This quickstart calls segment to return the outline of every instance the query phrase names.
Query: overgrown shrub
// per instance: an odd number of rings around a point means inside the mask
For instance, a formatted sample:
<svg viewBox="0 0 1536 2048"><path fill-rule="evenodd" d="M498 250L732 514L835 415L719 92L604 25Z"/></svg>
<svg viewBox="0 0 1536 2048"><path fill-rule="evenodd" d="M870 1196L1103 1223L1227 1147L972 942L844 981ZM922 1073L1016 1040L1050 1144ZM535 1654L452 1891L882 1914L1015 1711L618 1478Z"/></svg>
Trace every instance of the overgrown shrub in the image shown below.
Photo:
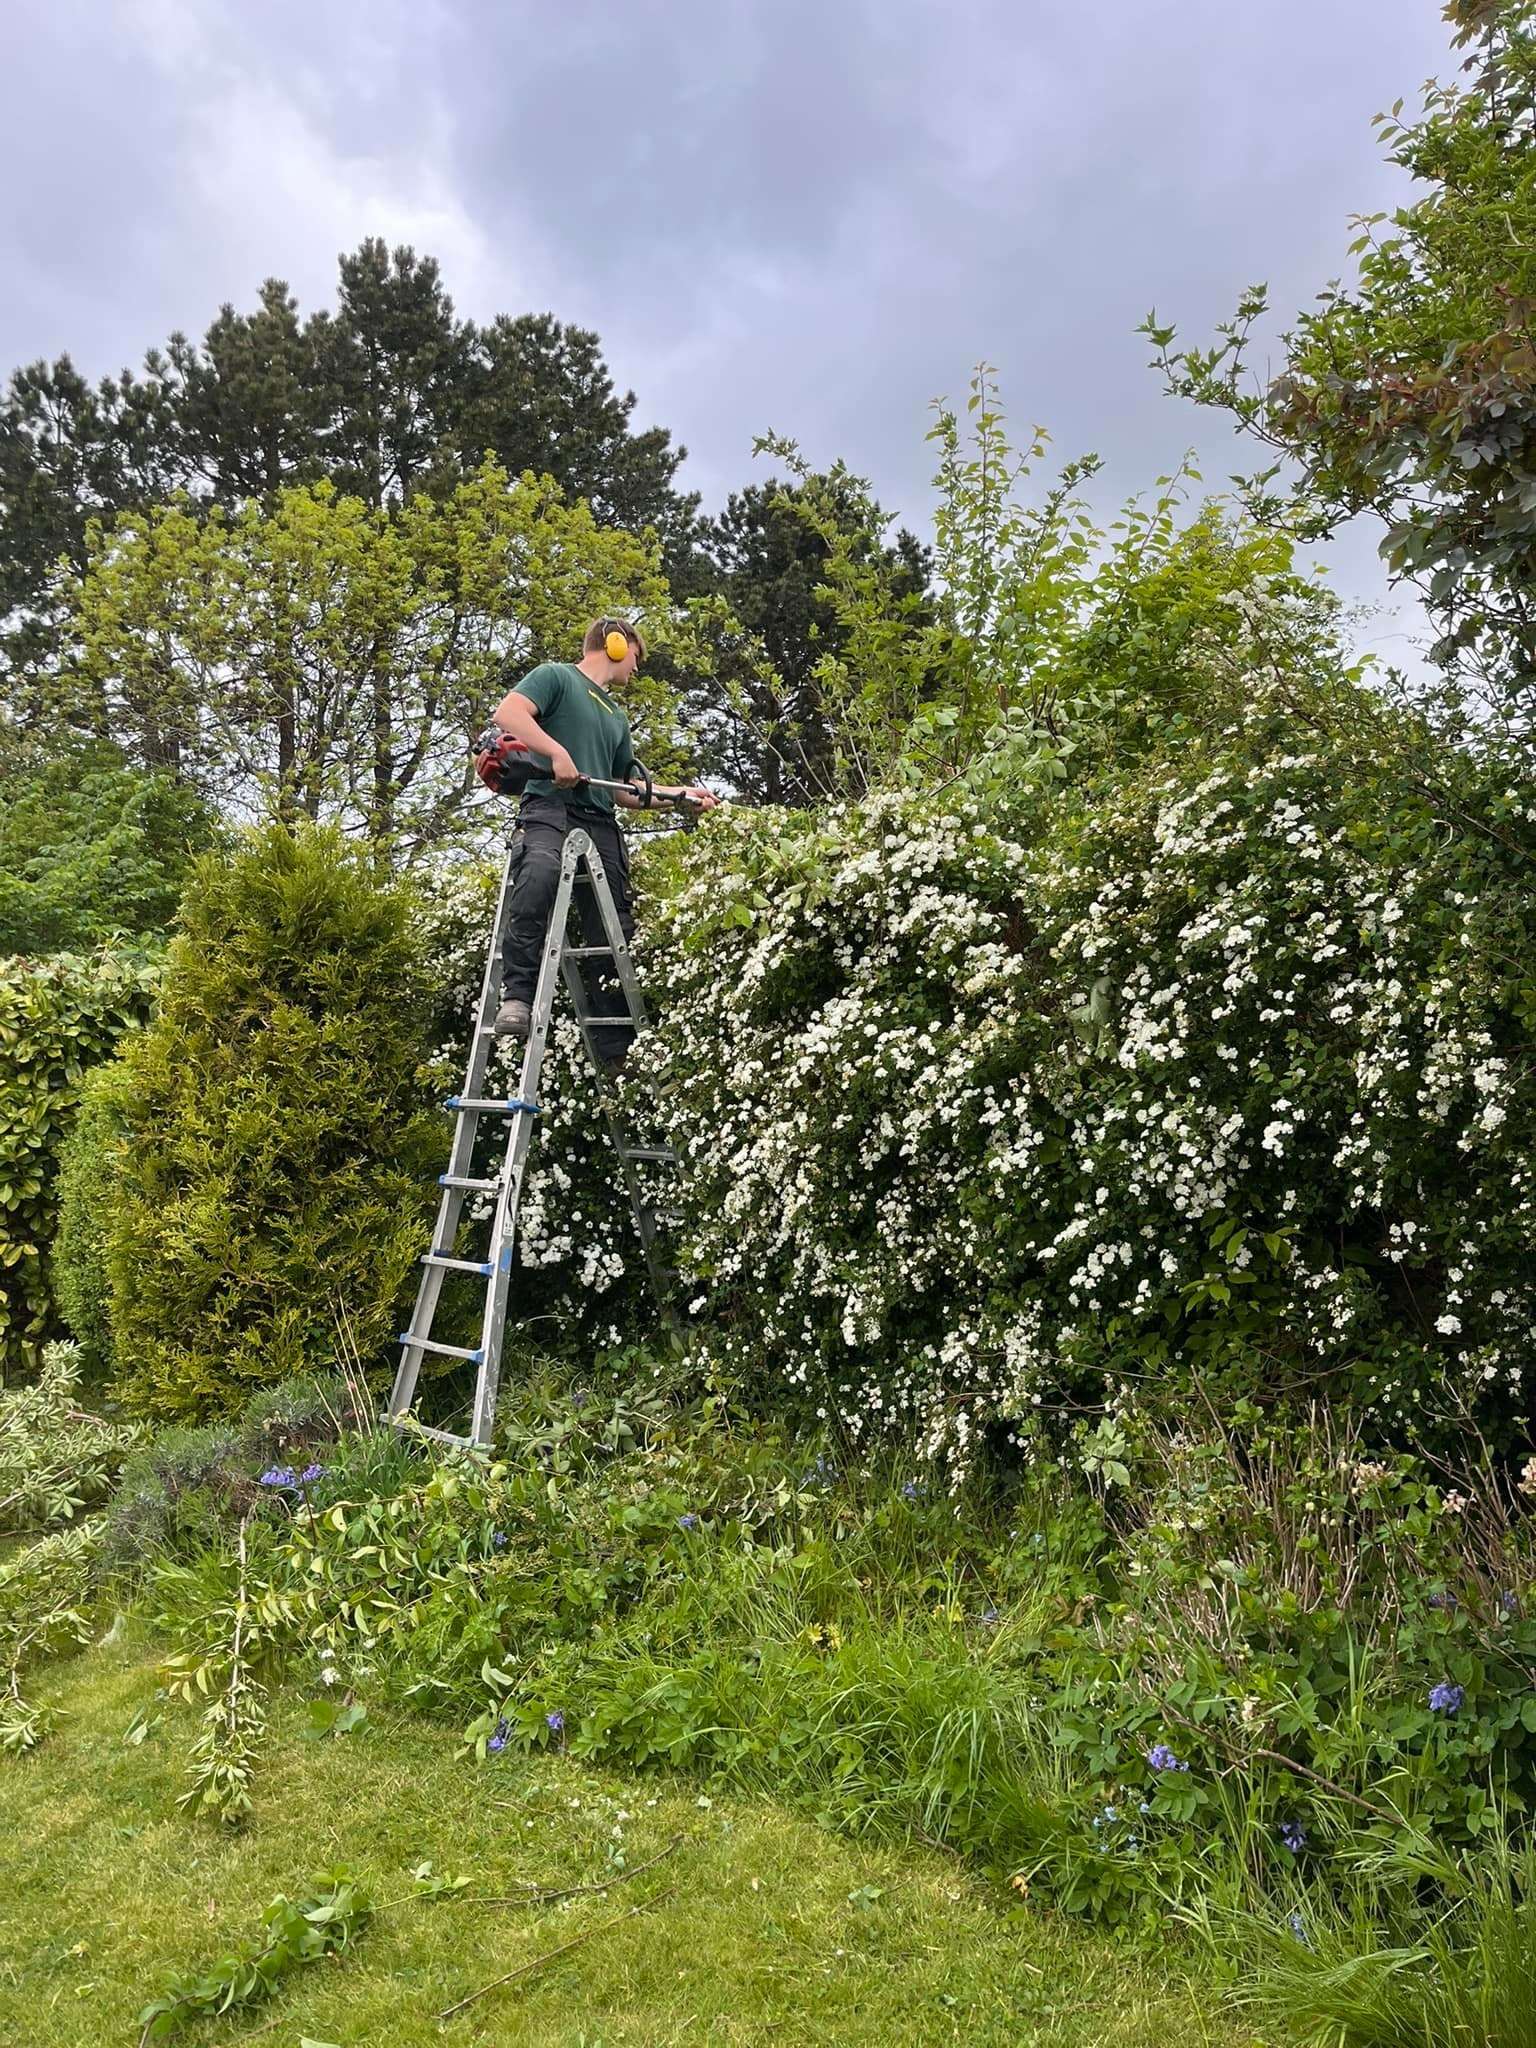
<svg viewBox="0 0 1536 2048"><path fill-rule="evenodd" d="M706 1358L864 1440L892 1428L918 1429L929 1452L959 1455L993 1422L1028 1440L1082 1407L1326 1390L1359 1399L1391 1435L1468 1422L1518 1442L1536 1303L1536 1077L1528 1049L1536 1005L1536 787L1505 765L1443 755L1358 697L1313 744L1273 693L1215 732L1185 725L1147 758L1057 790L882 798L812 817L738 813L710 821L691 844L684 885L651 913L650 979L662 989L663 1023L636 1063L662 1086L683 1170L689 1298ZM570 1249L572 1212L583 1216L591 1328L612 1314L599 1292L627 1255L623 1238L603 1235L557 1102L539 1132L526 1259Z"/></svg>
<svg viewBox="0 0 1536 2048"><path fill-rule="evenodd" d="M140 1413L191 1420L239 1406L253 1388L331 1364L341 1314L366 1365L382 1365L422 1250L445 1127L432 1113L426 1025L430 1005L411 898L335 832L271 827L247 839L231 858L205 858L188 889L156 1019L97 1084L102 1113L122 1132L113 1184L97 1196L102 1208L113 1352L124 1398Z"/></svg>
<svg viewBox="0 0 1536 2048"><path fill-rule="evenodd" d="M58 1210L57 1166L60 1147L75 1115L86 1070L107 1057L124 1033L147 1015L155 981L155 971L140 958L102 955L0 960L0 1379L36 1367L42 1343L58 1329L46 1260Z"/></svg>

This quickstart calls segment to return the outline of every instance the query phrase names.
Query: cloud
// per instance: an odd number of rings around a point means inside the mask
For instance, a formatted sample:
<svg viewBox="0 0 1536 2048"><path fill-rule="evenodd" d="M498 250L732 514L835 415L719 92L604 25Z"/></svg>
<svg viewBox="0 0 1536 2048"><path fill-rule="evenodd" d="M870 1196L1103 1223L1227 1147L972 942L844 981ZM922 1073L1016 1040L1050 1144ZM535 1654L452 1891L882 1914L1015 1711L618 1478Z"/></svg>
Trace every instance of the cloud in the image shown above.
<svg viewBox="0 0 1536 2048"><path fill-rule="evenodd" d="M995 362L1017 421L1046 420L1064 454L1093 446L1108 458L1105 500L1146 484L1193 443L1216 480L1240 461L1222 422L1163 398L1135 327L1150 306L1204 336L1250 280L1268 275L1280 310L1301 308L1342 264L1348 215L1390 202L1401 189L1370 134L1369 114L1452 61L1431 0L1289 0L1288 7L1233 9L1222 0L1107 0L1095 9L1022 7L1009 0L508 0L109 0L92 8L15 0L0 107L8 154L0 356L13 363L67 349L92 373L133 361L176 326L199 333L224 299L248 306L265 275L285 276L308 308L333 300L336 256L371 233L437 255L457 305L475 317L540 309L599 331L616 382L691 449L687 480L713 504L751 475L751 436L769 426L797 435L814 461L843 455L910 517L927 502L927 401L960 393L977 358ZM1382 589L1365 530L1337 557L1352 589Z"/></svg>

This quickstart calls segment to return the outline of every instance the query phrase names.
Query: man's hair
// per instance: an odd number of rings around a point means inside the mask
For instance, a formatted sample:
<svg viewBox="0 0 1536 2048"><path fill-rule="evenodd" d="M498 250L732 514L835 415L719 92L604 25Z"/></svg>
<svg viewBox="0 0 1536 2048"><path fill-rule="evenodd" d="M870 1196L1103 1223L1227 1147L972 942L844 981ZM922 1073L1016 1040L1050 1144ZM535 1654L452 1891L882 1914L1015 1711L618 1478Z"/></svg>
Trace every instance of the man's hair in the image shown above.
<svg viewBox="0 0 1536 2048"><path fill-rule="evenodd" d="M639 630L629 621L621 617L607 616L593 621L586 630L583 641L583 655L604 650L604 643L608 634L615 631L622 633L637 649L641 660L645 659L646 651L645 644Z"/></svg>

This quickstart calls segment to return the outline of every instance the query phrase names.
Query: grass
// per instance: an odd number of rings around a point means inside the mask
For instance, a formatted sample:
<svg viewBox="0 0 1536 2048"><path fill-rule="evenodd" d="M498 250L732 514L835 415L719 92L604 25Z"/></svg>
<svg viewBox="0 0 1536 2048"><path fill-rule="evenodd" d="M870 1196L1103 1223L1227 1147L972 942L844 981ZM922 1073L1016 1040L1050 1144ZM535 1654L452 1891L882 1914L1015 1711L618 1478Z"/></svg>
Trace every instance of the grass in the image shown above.
<svg viewBox="0 0 1536 2048"><path fill-rule="evenodd" d="M1243 2048L1258 2038L1170 1962L1164 1971L1120 1941L1027 1907L935 1851L874 1848L836 1838L765 1803L709 1796L665 1778L628 1779L556 1756L466 1765L445 1729L377 1708L352 1736L305 1742L298 1697L279 1698L252 1828L233 1838L177 1814L190 1715L155 1701L154 1666L142 1644L129 1638L54 1670L40 1689L65 1718L36 1755L0 1764L0 2040L47 2048L136 2041L134 2015L170 1975L198 1971L258 1928L262 1906L338 1862L349 1866L378 1904L402 1899L420 1862L472 1879L470 1898L390 1904L345 1957L298 1972L271 2005L195 2025L184 2038L214 2048L251 2038L282 2048L307 2040L350 2048L404 2048L449 2042L619 2048L619 2044L1004 2043L1042 2048ZM546 1906L476 1904L533 1883L559 1887L598 1882L661 1852L679 1835L676 1851L617 1890ZM478 1987L589 1932L591 1940L443 2023L437 2014ZM123 1740L134 1715L157 1716L141 1744ZM610 1928L603 1923L648 1898L655 1904Z"/></svg>

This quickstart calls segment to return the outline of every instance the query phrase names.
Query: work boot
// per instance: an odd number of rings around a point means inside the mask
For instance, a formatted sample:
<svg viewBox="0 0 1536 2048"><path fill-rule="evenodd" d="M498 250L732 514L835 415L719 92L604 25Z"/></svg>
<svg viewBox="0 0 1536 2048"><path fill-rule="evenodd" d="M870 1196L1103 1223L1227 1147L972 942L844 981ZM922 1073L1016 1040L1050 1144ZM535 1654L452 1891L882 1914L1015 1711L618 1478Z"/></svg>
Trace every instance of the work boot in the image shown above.
<svg viewBox="0 0 1536 2048"><path fill-rule="evenodd" d="M526 1040L531 1030L531 1008L529 1002L519 999L508 999L501 1004L494 1021L493 1032L497 1038L512 1038Z"/></svg>

